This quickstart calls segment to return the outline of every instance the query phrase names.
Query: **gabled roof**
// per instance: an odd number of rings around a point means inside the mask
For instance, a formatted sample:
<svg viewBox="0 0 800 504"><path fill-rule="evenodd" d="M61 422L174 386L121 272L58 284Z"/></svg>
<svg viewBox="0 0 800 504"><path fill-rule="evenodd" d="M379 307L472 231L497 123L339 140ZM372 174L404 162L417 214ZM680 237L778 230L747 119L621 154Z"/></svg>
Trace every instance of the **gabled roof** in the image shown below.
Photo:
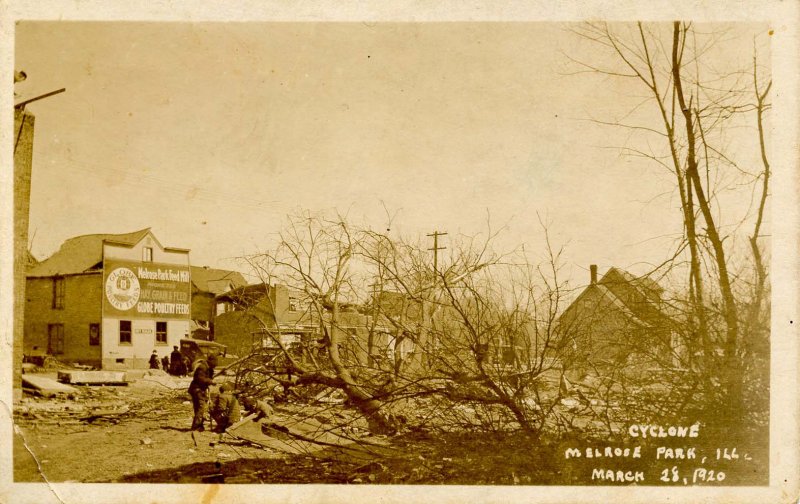
<svg viewBox="0 0 800 504"><path fill-rule="evenodd" d="M194 285L198 290L216 295L222 294L227 290L229 285L235 288L246 286L247 282L241 273L233 271L203 267L191 266L191 278Z"/></svg>
<svg viewBox="0 0 800 504"><path fill-rule="evenodd" d="M664 290L658 283L647 277L637 277L624 270L612 267L606 273L597 283L588 285L563 313L580 309L582 299L590 293L597 292L605 302L634 323L641 326L650 326L667 322L671 319L662 308L661 296Z"/></svg>
<svg viewBox="0 0 800 504"><path fill-rule="evenodd" d="M74 237L67 240L62 244L58 251L48 258L36 264L30 266L27 273L27 277L42 277L75 274L97 269L103 258L103 245L105 241L132 246L139 242L150 232L150 227L135 232L120 234L93 234Z"/></svg>
<svg viewBox="0 0 800 504"><path fill-rule="evenodd" d="M623 270L612 267L597 284L604 286L637 317L642 320L652 322L667 317L662 308L662 301L661 296L665 290L658 283L647 277L637 277Z"/></svg>

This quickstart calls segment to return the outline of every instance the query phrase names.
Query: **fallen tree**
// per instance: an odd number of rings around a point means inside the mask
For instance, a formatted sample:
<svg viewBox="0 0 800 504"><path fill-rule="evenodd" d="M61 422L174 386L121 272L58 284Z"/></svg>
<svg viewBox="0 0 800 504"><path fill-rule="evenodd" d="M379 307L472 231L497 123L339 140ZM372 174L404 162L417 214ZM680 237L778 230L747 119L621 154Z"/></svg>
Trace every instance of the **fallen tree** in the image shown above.
<svg viewBox="0 0 800 504"><path fill-rule="evenodd" d="M391 433L416 421L414 401L428 398L439 410L430 414L441 418L451 413L455 404L471 405L490 413L471 415L466 423L476 428L513 428L538 433L560 399L557 384L562 346L555 330L556 317L566 292L558 276L559 255L549 248L544 267L533 266L520 251L502 255L491 250L495 234L452 241L438 268L433 268L426 248L365 228L356 227L342 219L303 214L290 217L275 249L246 257L265 285L263 296L257 300L240 298L240 307L258 321L264 340L251 363L241 373L259 373L284 391L330 387L343 391L349 404L363 414L374 433ZM281 355L277 366L275 352Z"/></svg>

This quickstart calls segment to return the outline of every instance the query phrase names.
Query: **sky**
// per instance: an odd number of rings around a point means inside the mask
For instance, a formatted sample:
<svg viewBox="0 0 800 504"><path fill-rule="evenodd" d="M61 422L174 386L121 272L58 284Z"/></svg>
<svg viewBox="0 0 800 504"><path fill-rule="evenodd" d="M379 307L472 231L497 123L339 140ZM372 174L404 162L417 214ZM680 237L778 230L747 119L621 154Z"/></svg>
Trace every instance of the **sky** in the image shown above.
<svg viewBox="0 0 800 504"><path fill-rule="evenodd" d="M301 209L339 212L384 230L388 214L396 215L390 229L393 236L416 237L438 230L453 236L486 232L487 217L493 229L504 228L495 247L508 250L522 244L541 257L545 240L539 219L546 221L555 246L564 246L565 274L578 283L588 281L589 263L603 270L615 265L640 273L667 258L682 230L677 198L669 176L652 163L620 155L618 147L630 141L630 133L589 121L621 117L641 102L642 90L631 81L580 73L571 59L601 63L604 57L560 23L147 23L23 22L16 24L16 68L27 72L27 80L15 86L21 98L65 87L67 92L27 106L36 116L30 220L31 251L39 260L50 255L69 237L92 233L124 233L150 226L163 245L191 249L191 263L247 271L235 258L269 248L288 213ZM753 37L763 26L749 25L733 28L715 62L746 66L752 57ZM726 141L754 154L752 126L742 125ZM734 215L747 215L749 200L736 193ZM652 117L653 111L642 107L633 116ZM745 165L755 158L745 153Z"/></svg>

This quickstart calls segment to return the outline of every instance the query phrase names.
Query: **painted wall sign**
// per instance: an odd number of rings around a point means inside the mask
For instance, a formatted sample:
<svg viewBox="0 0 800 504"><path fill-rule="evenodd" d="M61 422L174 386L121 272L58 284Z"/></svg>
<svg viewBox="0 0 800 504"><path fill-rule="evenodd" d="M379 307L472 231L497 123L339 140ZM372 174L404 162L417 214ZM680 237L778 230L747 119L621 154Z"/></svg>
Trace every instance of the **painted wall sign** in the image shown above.
<svg viewBox="0 0 800 504"><path fill-rule="evenodd" d="M106 259L104 266L104 316L116 316L133 318L190 319L190 300L191 296L190 271L188 266L113 260Z"/></svg>

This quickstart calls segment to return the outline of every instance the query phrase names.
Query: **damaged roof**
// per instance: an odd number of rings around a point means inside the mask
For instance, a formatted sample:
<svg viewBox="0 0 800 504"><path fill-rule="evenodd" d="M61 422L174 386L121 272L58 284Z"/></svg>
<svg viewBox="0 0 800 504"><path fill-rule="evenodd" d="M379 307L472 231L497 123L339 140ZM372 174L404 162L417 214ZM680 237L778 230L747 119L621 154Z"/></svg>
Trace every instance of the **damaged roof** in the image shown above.
<svg viewBox="0 0 800 504"><path fill-rule="evenodd" d="M122 234L92 234L79 236L68 239L61 246L58 251L46 259L30 266L27 273L27 277L43 277L83 273L88 271L100 269L103 257L103 242L109 242L132 246L139 242L150 232L150 227L141 230Z"/></svg>
<svg viewBox="0 0 800 504"><path fill-rule="evenodd" d="M233 289L247 285L247 282L241 273L234 271L205 267L191 266L191 280L195 287L200 291L207 292L217 295L221 294L229 290L229 284Z"/></svg>

